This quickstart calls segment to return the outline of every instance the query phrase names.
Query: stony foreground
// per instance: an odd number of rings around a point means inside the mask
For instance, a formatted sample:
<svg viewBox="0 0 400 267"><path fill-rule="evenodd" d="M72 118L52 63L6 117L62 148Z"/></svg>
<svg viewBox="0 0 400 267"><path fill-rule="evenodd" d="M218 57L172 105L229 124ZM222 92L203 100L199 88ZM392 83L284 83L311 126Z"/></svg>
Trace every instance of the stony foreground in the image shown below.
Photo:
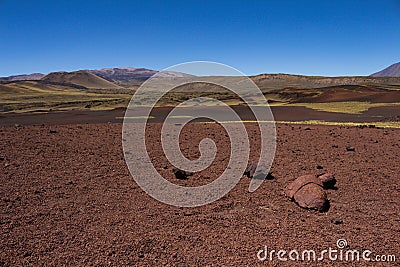
<svg viewBox="0 0 400 267"><path fill-rule="evenodd" d="M76 266L171 265L175 266L214 265L242 266L249 265L283 265L276 258L262 262L257 259L257 252L267 246L272 250L312 250L321 251L330 247L337 249L337 239L345 239L351 249L368 249L377 254L397 254L397 262L384 265L399 266L400 260L400 129L353 128L320 126L278 125L277 148L273 169L274 180L265 181L255 193L248 193L249 178L245 177L229 194L214 203L196 208L180 208L165 205L153 199L138 187L128 172L121 147L121 124L71 125L0 127L0 206L0 266L30 265L35 266ZM155 166L172 181L184 185L193 186L207 183L216 178L229 159L226 153L230 147L218 125L193 124L186 127L186 134L181 139L183 151L190 157L198 157L197 144L200 139L208 136L214 138L221 152L217 156L218 164L183 181L174 179L171 166L162 155L159 146L149 144ZM283 191L284 187L300 175L324 173L335 172L337 189L327 192L331 207L326 213L304 210L288 200ZM255 125L248 124L253 150L251 160L257 160L257 131ZM344 263L326 260L324 265L340 265ZM288 262L289 266L306 264L301 262ZM161 126L153 123L150 128L157 130ZM156 139L156 131L152 131L149 137ZM346 151L347 146L355 147L355 151ZM352 264L366 265L363 261Z"/></svg>

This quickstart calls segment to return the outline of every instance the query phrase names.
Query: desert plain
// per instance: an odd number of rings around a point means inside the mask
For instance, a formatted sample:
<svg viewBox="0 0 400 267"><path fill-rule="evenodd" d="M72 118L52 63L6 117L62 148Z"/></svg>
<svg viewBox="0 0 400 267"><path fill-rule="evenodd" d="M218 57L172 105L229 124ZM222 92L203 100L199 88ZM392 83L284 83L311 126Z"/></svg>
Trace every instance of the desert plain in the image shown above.
<svg viewBox="0 0 400 267"><path fill-rule="evenodd" d="M122 147L122 122L129 93L114 92L119 88L110 88L104 93L118 97L117 106L111 106L109 99L103 103L93 99L85 100L84 104L72 101L63 104L46 102L50 94L68 94L63 88L56 92L39 88L27 94L27 83L50 87L60 86L61 81L45 81L6 83L2 85L10 93L2 97L3 109L0 118L0 207L0 266L252 266L302 266L307 265L328 266L340 266L344 261L327 259L315 262L293 261L283 262L276 258L260 261L256 255L267 246L271 250L314 250L318 253L330 247L337 249L337 241L344 238L348 245L344 250L371 250L373 255L396 255L399 259L400 229L400 130L399 91L393 81L382 83L340 85L343 81L321 88L302 83L303 91L289 86L262 89L270 102L276 125L276 152L272 167L272 177L264 182L254 193L247 192L250 178L243 176L237 186L221 199L205 206L184 208L166 205L147 195L135 182L127 168ZM181 150L189 158L199 158L198 144L205 137L213 138L218 149L215 161L210 167L183 180L176 179L172 171L173 167L165 157L159 144L162 119L172 109L170 104L179 101L184 92L180 92L167 99L161 107L157 107L148 125L147 142L149 154L157 170L170 181L185 186L199 186L213 181L228 165L230 144L220 124L194 122L186 125L180 137ZM326 191L331 207L325 212L302 209L283 194L285 186L298 177L307 174L320 174L326 172L334 173L337 180L336 189ZM257 161L260 145L259 129L253 121L246 124L251 146L250 161ZM400 264L398 258L396 262L350 262L349 265L396 266ZM233 105L245 121L252 118L238 102ZM92 89L80 85L74 88L82 93ZM13 98L14 94L22 91L26 98ZM100 93L96 90L87 95L96 98ZM216 97L232 100L223 93ZM69 98L78 99L68 91ZM71 86L70 81L63 86Z"/></svg>

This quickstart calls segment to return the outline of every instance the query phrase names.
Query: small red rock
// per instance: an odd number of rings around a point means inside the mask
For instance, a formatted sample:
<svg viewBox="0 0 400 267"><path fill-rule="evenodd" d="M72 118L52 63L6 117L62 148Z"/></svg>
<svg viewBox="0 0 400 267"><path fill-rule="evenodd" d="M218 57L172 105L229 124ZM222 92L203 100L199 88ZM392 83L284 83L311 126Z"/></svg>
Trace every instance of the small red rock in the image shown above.
<svg viewBox="0 0 400 267"><path fill-rule="evenodd" d="M249 162L244 172L244 175L248 177L248 178L252 178L253 177L257 167L257 164L253 162Z"/></svg>
<svg viewBox="0 0 400 267"><path fill-rule="evenodd" d="M335 183L336 185L336 180L334 174L330 173L326 173L324 174L318 176L318 177L321 181L323 185L324 189L330 189L334 188Z"/></svg>
<svg viewBox="0 0 400 267"><path fill-rule="evenodd" d="M177 179L181 180L185 180L189 178L187 177L193 175L193 173L182 170L176 168L175 167L172 171Z"/></svg>

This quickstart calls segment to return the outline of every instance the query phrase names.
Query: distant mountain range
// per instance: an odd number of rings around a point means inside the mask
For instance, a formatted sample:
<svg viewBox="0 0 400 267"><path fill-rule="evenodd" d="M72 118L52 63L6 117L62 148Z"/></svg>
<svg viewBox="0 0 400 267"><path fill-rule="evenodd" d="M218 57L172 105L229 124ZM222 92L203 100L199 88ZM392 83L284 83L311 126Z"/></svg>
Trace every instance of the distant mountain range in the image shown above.
<svg viewBox="0 0 400 267"><path fill-rule="evenodd" d="M70 72L53 72L46 75L39 73L12 76L0 78L0 84L15 84L15 86L23 86L15 83L28 82L35 82L34 87L43 88L46 84L54 86L63 86L67 88L82 90L107 90L116 91L135 89L139 87L143 82L159 71L143 68L122 67L124 68L105 68L98 70L82 70ZM332 86L345 85L373 84L398 85L400 82L400 63L397 63L381 71L368 76L329 77L280 74L262 74L250 77L263 91L267 91L284 88L320 88ZM176 72L163 72L164 77L182 77L193 76L188 74ZM196 90L193 86L189 91Z"/></svg>
<svg viewBox="0 0 400 267"><path fill-rule="evenodd" d="M139 80L143 81L146 80L158 72L158 71L148 69L144 68L137 68L125 67L123 68L105 68L98 70L87 70L87 71L105 79L111 82L129 82L133 80ZM163 76L172 77L181 77L192 76L187 74L176 72L163 72Z"/></svg>
<svg viewBox="0 0 400 267"><path fill-rule="evenodd" d="M143 81L148 79L150 77L157 73L157 71L143 68L135 68L127 67L125 68L105 68L98 70L87 70L87 71L100 77L108 81L113 82L130 82L134 79L135 80L139 80Z"/></svg>
<svg viewBox="0 0 400 267"><path fill-rule="evenodd" d="M7 81L15 81L32 80L39 80L45 76L47 75L40 73L32 73L34 74L29 74L15 75L7 77L1 77L0 80Z"/></svg>
<svg viewBox="0 0 400 267"><path fill-rule="evenodd" d="M103 79L109 82L125 86L136 85L146 80L155 74L159 72L159 71L142 68L122 67L124 68L105 68L98 70L82 70L70 72L66 72L62 71L58 72L53 72L46 75L41 73L17 75L6 77L1 77L0 81L7 82L17 81L34 80L42 80L56 82L62 82L64 83L70 81L74 77L76 78L78 75L81 79L85 74L87 77L87 79L93 79L93 75ZM161 76L168 77L184 77L193 76L188 74L176 72L163 72Z"/></svg>
<svg viewBox="0 0 400 267"><path fill-rule="evenodd" d="M375 73L370 76L377 77L400 77L400 62L398 63L396 63L386 68L381 71Z"/></svg>
<svg viewBox="0 0 400 267"><path fill-rule="evenodd" d="M58 85L65 85L73 87L79 89L121 89L121 87L88 71L78 71L74 72L54 72L47 75L40 79L40 82L44 82L49 84Z"/></svg>
<svg viewBox="0 0 400 267"><path fill-rule="evenodd" d="M139 68L106 68L98 70L82 70L70 72L53 72L46 75L38 73L26 75L19 75L0 78L0 112L23 112L43 110L99 109L125 108L134 93L143 82L158 72L154 70ZM351 76L345 77L330 77L281 74L261 74L249 77L258 86L270 103L315 103L352 102L356 101L368 103L400 103L400 77ZM226 89L215 86L206 86L202 83L190 83L190 79L185 79L189 74L175 72L162 73L164 77L178 77L182 82L189 81L187 85L175 88L173 93L167 97L163 105L174 105L187 98L195 95L217 97L221 100L236 101L236 96ZM217 83L222 81L226 84L238 85L241 80L236 77L226 77L218 76L214 79Z"/></svg>

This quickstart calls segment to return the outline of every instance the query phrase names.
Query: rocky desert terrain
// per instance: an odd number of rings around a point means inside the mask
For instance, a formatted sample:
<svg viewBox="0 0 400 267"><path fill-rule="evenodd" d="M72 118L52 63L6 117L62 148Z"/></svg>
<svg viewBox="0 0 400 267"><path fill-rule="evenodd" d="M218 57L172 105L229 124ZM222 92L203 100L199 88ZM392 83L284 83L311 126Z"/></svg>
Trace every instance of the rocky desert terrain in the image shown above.
<svg viewBox="0 0 400 267"><path fill-rule="evenodd" d="M311 250L337 249L336 240L345 239L348 245L345 249L370 250L376 255L397 255L397 262L383 263L351 262L355 266L399 266L400 222L400 167L398 160L400 153L399 129L383 128L277 124L277 148L272 170L273 179L267 180L253 193L248 192L249 179L245 175L231 192L212 204L194 208L179 208L161 203L150 197L137 185L127 169L121 145L121 123L53 123L46 124L1 126L0 165L0 209L0 266L203 266L207 265L244 266L302 266L307 265L340 266L343 262L326 259L322 262L280 261L276 258L260 261L256 254L266 246L271 250ZM228 140L218 124L191 123L185 127L180 139L182 152L190 158L198 157L198 141L207 136L216 141L218 151L215 164L185 180L177 180L157 143L161 123L149 123L148 144L156 168L169 180L181 185L194 186L210 182L217 177L227 163ZM331 207L325 212L310 211L300 208L283 194L285 186L302 174L334 173L337 179L336 190L326 190ZM246 123L251 142L251 161L257 160L258 140L258 129L255 124ZM355 149L348 152L349 145Z"/></svg>

